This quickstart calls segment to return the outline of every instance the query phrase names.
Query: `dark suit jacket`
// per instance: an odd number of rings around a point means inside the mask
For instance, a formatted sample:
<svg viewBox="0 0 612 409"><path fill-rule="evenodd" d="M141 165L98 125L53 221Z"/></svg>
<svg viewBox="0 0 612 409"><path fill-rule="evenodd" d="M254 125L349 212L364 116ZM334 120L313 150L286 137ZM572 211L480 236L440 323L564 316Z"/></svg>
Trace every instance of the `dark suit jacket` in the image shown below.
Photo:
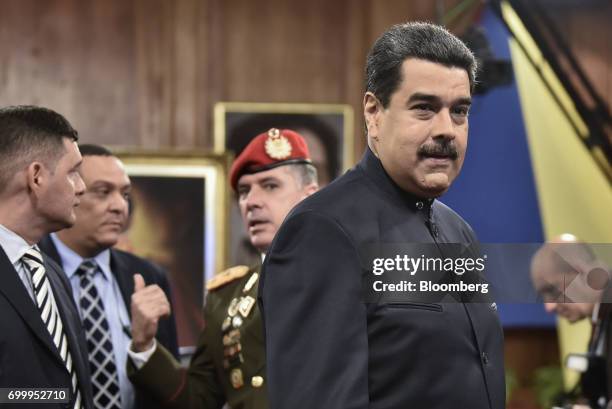
<svg viewBox="0 0 612 409"><path fill-rule="evenodd" d="M268 391L271 409L403 409L416 408L439 409L502 409L505 405L503 350L503 334L494 305L490 303L415 303L393 304L364 301L362 278L371 275L372 267L364 264L363 245L385 243L476 243L471 229L459 216L438 201L430 202L412 196L401 190L386 174L379 160L368 150L357 167L296 206L280 228L266 256L259 288L260 308L263 314L267 357Z"/></svg>
<svg viewBox="0 0 612 409"><path fill-rule="evenodd" d="M582 392L585 397L589 399L591 407L598 408L599 397L604 397L608 403L612 405L612 303L612 287L609 283L609 287L604 291L600 305L597 320L594 324L592 337L589 343L588 354L591 358L587 371L581 375L581 382ZM597 350L599 346L603 341L603 350L601 355Z"/></svg>
<svg viewBox="0 0 612 409"><path fill-rule="evenodd" d="M142 275L147 285L156 284L164 291L170 301L171 297L170 287L165 272L158 266L148 261L129 253L115 249L111 249L111 268L120 289L128 314L131 314L131 296L134 290L133 275L138 273ZM156 337L157 341L161 344L176 357L178 357L178 346L176 329L176 325L173 316L160 320ZM40 240L39 247L54 260L61 265L61 258L51 238L48 236ZM136 409L143 409L158 408L158 404L153 401L146 395L136 390Z"/></svg>
<svg viewBox="0 0 612 409"><path fill-rule="evenodd" d="M612 404L612 305L608 304L612 302L612 296L605 307L605 317L601 317L604 321L605 341L605 348L604 352L606 361L607 378L607 382L608 402ZM612 295L609 291L608 294Z"/></svg>
<svg viewBox="0 0 612 409"><path fill-rule="evenodd" d="M0 247L0 387L67 388L71 391L71 378L41 318L37 308L3 249ZM59 266L43 255L46 271L61 318L75 368L85 409L93 409L93 405L86 344L78 313L73 301L71 287ZM5 407L24 408L41 406L22 404L9 405ZM49 408L64 408L66 404L49 405L42 405Z"/></svg>

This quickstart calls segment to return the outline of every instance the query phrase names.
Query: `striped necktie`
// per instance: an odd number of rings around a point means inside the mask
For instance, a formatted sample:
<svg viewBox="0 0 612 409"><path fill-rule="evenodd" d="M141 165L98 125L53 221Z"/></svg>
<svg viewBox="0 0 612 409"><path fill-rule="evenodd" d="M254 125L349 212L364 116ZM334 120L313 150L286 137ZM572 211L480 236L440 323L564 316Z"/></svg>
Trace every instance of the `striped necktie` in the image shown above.
<svg viewBox="0 0 612 409"><path fill-rule="evenodd" d="M81 409L81 395L79 390L77 378L67 339L50 283L45 270L41 253L35 247L29 248L21 259L31 274L36 304L41 315L42 320L50 335L67 369L71 376L72 386L72 392L75 397L73 409Z"/></svg>
<svg viewBox="0 0 612 409"><path fill-rule="evenodd" d="M99 409L121 409L121 400L119 383L110 330L103 303L94 282L94 276L98 270L97 264L91 260L84 260L75 273L80 277L80 304L83 326L85 330L89 354L89 359L92 378L92 384L95 406Z"/></svg>

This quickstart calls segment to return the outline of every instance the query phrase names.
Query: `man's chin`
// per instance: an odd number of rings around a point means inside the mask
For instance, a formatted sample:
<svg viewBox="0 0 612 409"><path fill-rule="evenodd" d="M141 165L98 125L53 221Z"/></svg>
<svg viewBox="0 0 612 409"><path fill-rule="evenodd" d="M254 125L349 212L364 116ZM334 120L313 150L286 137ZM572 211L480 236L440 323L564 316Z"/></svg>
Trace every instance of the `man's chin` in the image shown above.
<svg viewBox="0 0 612 409"><path fill-rule="evenodd" d="M73 212L72 214L62 219L59 219L54 222L52 232L70 228L74 226L76 222L76 216Z"/></svg>
<svg viewBox="0 0 612 409"><path fill-rule="evenodd" d="M250 244L260 252L266 252L269 247L271 243L272 239L263 234L259 235L252 235L250 238Z"/></svg>
<svg viewBox="0 0 612 409"><path fill-rule="evenodd" d="M433 173L427 174L419 180L419 186L426 196L430 198L436 198L440 196L446 192L450 187L454 179L454 178L447 174L442 172Z"/></svg>
<svg viewBox="0 0 612 409"><path fill-rule="evenodd" d="M107 248L112 247L118 243L119 239L119 234L109 234L98 238L96 241L99 247L104 249Z"/></svg>
<svg viewBox="0 0 612 409"><path fill-rule="evenodd" d="M434 185L428 184L426 185L419 185L420 191L419 196L425 198L434 199L439 197L446 193L450 187L450 185Z"/></svg>

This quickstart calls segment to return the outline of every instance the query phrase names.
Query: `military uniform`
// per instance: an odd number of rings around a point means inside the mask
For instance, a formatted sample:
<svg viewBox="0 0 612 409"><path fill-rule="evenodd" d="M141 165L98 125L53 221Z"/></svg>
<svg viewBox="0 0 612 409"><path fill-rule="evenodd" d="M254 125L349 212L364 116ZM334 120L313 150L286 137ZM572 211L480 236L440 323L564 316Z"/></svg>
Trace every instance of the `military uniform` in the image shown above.
<svg viewBox="0 0 612 409"><path fill-rule="evenodd" d="M129 378L137 387L145 389L170 407L183 408L215 409L222 408L226 401L231 409L268 409L265 380L265 353L261 318L256 302L258 288L259 266L250 269L245 266L235 266L214 277L207 285L208 295L204 311L205 327L199 338L197 348L188 369L182 369L169 352L159 345L147 363L138 371L130 362L128 370Z"/></svg>
<svg viewBox="0 0 612 409"><path fill-rule="evenodd" d="M134 384L155 396L169 407L176 408L221 409L226 402L233 409L268 409L268 404L266 379L264 374L266 363L262 321L257 304L257 298L260 266L249 268L245 266L236 266L218 275L207 284L208 295L204 311L205 327L198 341L197 349L187 370L181 369L178 363L161 345L138 371L132 361L128 361L128 375ZM231 168L229 177L231 187L237 192L237 184L242 175L265 171L279 166L301 164L311 164L308 148L302 136L291 130L273 128L268 131L256 136L236 159Z"/></svg>

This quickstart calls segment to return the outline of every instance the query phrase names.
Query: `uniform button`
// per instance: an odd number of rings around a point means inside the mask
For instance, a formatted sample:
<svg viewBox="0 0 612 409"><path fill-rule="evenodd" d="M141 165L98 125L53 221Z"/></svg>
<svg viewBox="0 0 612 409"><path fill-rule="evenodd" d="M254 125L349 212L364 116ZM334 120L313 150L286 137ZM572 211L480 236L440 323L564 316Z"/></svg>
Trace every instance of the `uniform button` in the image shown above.
<svg viewBox="0 0 612 409"><path fill-rule="evenodd" d="M416 201L416 206L418 210L422 210L424 206L423 202L419 201L417 203Z"/></svg>
<svg viewBox="0 0 612 409"><path fill-rule="evenodd" d="M486 352L482 352L481 357L482 357L482 361L484 365L488 365L489 364L489 360L488 356Z"/></svg>
<svg viewBox="0 0 612 409"><path fill-rule="evenodd" d="M262 386L264 382L264 378L261 376L255 376L251 378L251 383L253 387L258 388Z"/></svg>

